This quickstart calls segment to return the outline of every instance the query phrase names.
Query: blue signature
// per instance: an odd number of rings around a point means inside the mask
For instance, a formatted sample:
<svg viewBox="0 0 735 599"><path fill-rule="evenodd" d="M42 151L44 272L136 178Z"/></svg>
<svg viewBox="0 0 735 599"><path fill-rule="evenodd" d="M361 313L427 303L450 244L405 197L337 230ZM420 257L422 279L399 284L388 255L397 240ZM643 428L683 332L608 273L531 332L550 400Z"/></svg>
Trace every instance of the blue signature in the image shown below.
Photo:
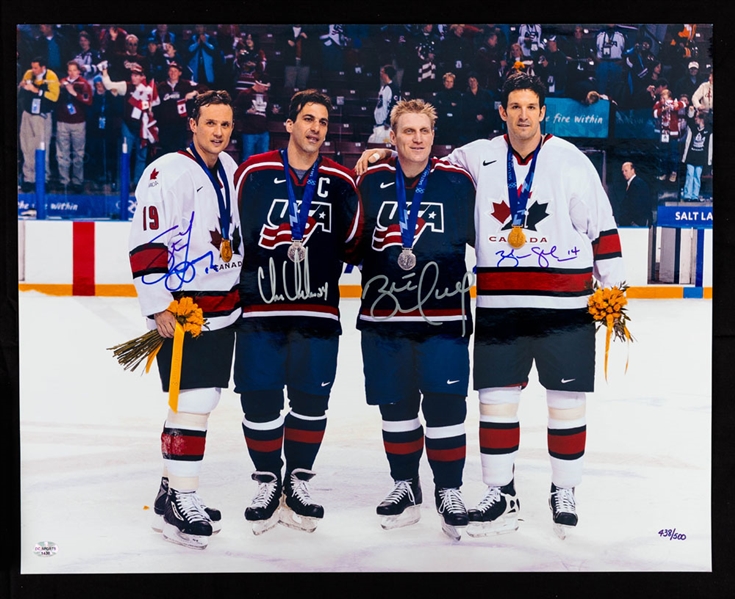
<svg viewBox="0 0 735 599"><path fill-rule="evenodd" d="M191 237L195 214L192 212L188 227L184 230L175 233L168 245L168 272L154 279L143 277L142 282L147 285L153 285L164 281L165 286L168 291L178 291L186 284L194 280L196 276L196 264L204 260L209 262L204 263L204 272L208 273L210 269L216 269L214 262L214 255L211 250L198 257L189 259ZM179 229L178 225L164 231L159 235L149 241L154 242Z"/></svg>
<svg viewBox="0 0 735 599"><path fill-rule="evenodd" d="M512 266L518 266L522 260L535 255L539 267L545 268L550 266L550 262L549 258L553 258L557 262L565 262L576 258L580 250L575 247L567 251L567 257L563 257L557 256L557 246L553 245L550 250L546 251L542 248L538 246L532 246L529 253L517 256L515 248L507 252L503 250L496 251L496 255L501 256L495 266L499 266L505 261L510 261Z"/></svg>

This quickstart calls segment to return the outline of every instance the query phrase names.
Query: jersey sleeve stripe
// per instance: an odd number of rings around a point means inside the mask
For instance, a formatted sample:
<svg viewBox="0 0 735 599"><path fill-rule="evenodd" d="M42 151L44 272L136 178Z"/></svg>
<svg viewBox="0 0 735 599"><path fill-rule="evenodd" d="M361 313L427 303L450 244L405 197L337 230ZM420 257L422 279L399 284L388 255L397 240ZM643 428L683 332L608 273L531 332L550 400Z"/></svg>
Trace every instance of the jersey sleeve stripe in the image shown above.
<svg viewBox="0 0 735 599"><path fill-rule="evenodd" d="M150 243L138 247L130 252L130 261L133 278L141 277L150 274L164 274L168 272L168 249L165 244L155 243Z"/></svg>
<svg viewBox="0 0 735 599"><path fill-rule="evenodd" d="M592 286L592 268L575 271L546 269L542 270L528 269L491 268L485 269L478 268L477 277L477 293L484 295L503 295L509 293L521 295L535 295L572 296L590 294Z"/></svg>
<svg viewBox="0 0 735 599"><path fill-rule="evenodd" d="M600 236L592 243L595 260L609 259L622 257L622 250L619 236L617 230L614 229L601 232Z"/></svg>

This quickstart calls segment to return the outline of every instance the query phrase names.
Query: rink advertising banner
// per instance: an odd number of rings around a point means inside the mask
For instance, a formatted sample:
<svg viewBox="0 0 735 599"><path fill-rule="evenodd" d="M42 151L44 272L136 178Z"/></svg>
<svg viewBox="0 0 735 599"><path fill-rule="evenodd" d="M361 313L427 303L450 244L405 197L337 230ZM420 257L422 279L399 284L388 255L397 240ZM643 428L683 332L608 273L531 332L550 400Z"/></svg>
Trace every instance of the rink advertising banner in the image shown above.
<svg viewBox="0 0 735 599"><path fill-rule="evenodd" d="M683 228L713 228L713 209L711 205L707 206L680 206L659 206L657 212L658 217L657 224L660 227Z"/></svg>
<svg viewBox="0 0 735 599"><path fill-rule="evenodd" d="M546 99L546 116L544 122L544 131L548 134L553 134L560 137L574 138L578 137L589 138L607 138L609 134L610 116L610 101L602 100L587 106L573 99L552 97Z"/></svg>

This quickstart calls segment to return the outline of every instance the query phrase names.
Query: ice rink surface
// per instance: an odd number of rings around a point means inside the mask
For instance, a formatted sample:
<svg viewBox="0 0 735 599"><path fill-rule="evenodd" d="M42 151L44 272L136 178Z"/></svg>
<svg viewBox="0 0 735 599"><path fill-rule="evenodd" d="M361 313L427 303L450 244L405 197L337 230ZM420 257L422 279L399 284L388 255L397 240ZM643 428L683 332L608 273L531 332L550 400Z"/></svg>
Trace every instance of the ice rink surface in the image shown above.
<svg viewBox="0 0 735 599"><path fill-rule="evenodd" d="M325 518L312 535L280 526L256 538L242 515L256 489L242 431L239 397L227 389L211 418L199 493L206 503L223 511L223 529L203 552L169 543L151 529L152 505L161 475L160 435L167 408L157 373L126 372L106 349L145 332L136 298L55 297L27 291L19 294L20 350L21 525L20 574L238 573L544 572L710 572L712 568L711 474L712 300L629 300L633 344L612 343L607 382L603 374L604 333L598 332L597 390L588 397L585 475L576 493L580 524L563 542L554 534L547 502L550 481L544 391L533 377L520 404L521 440L516 469L516 486L522 506L520 529L512 534L453 542L442 533L433 502L431 473L424 456L421 473L425 499L419 524L384 532L374 510L392 486L381 439L379 410L365 404L358 332L354 328L358 300L345 299L341 305L344 334L341 340L338 371L328 412L329 421L311 487L313 499L325 506ZM485 493L480 477L477 392L468 396L467 457L462 492L469 508ZM668 529L685 536L673 540L659 532ZM53 555L39 555L38 546L54 547Z"/></svg>

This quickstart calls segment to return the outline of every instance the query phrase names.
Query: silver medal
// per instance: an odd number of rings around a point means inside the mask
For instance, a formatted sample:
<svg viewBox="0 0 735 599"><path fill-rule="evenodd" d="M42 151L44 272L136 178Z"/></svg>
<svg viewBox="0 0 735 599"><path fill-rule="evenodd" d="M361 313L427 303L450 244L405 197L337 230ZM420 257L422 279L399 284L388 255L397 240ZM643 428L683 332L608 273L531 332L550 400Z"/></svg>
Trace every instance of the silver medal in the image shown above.
<svg viewBox="0 0 735 599"><path fill-rule="evenodd" d="M411 248L403 248L401 253L398 257L397 262L400 267L404 270L410 270L414 268L416 264L416 256L412 252Z"/></svg>
<svg viewBox="0 0 735 599"><path fill-rule="evenodd" d="M292 240L292 242L288 249L287 254L288 258L292 261L296 263L300 262L304 260L306 255L306 251L301 240Z"/></svg>

